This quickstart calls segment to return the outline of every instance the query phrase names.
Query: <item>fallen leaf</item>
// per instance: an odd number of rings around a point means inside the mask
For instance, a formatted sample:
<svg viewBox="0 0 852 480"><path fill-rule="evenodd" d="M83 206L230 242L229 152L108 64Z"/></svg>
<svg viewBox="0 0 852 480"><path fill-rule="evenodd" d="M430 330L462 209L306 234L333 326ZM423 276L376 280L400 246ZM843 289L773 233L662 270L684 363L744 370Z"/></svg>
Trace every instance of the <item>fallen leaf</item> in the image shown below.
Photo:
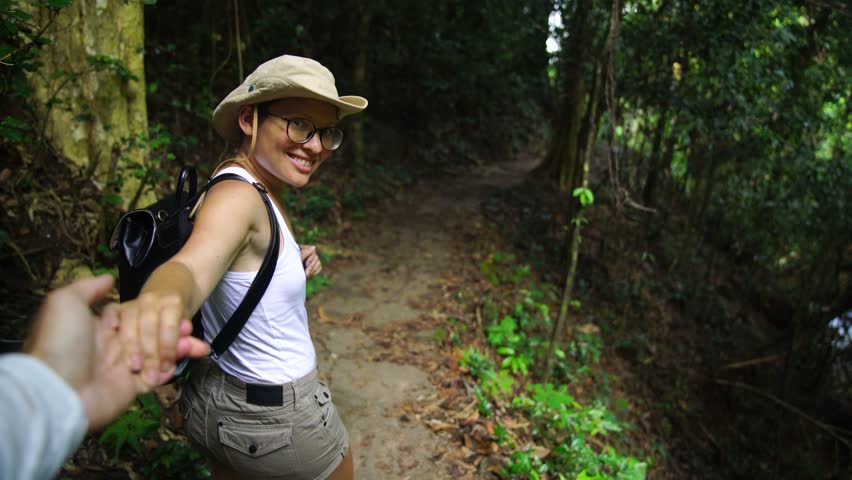
<svg viewBox="0 0 852 480"><path fill-rule="evenodd" d="M320 322L324 323L328 323L332 322L332 320L328 315L325 310L323 306L318 306L317 309L317 315Z"/></svg>
<svg viewBox="0 0 852 480"><path fill-rule="evenodd" d="M458 426L454 424L452 424L435 419L429 419L424 422L429 428L436 432L443 431L453 431L457 430Z"/></svg>
<svg viewBox="0 0 852 480"><path fill-rule="evenodd" d="M469 426L473 424L479 420L480 416L479 410L474 410L472 414L460 422L462 424L460 425Z"/></svg>
<svg viewBox="0 0 852 480"><path fill-rule="evenodd" d="M549 455L551 451L551 449L538 445L534 445L533 450L533 454L540 459L543 459Z"/></svg>

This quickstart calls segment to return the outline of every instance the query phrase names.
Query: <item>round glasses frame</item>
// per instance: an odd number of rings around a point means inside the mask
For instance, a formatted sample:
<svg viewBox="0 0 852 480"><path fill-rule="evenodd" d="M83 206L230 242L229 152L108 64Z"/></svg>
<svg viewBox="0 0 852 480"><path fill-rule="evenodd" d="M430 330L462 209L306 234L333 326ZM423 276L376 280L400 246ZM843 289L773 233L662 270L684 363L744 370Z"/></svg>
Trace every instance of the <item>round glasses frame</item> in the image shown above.
<svg viewBox="0 0 852 480"><path fill-rule="evenodd" d="M339 148L342 143L343 137L343 133L341 129L337 127L330 127L321 129L317 129L315 125L309 120L302 118L289 118L269 112L265 112L268 114L286 121L287 122L286 131L288 138L295 143L304 144L310 141L315 134L319 133L320 142L323 148L329 151L333 151ZM291 135L290 128L294 120L305 122L310 126L310 133L302 140L298 140Z"/></svg>

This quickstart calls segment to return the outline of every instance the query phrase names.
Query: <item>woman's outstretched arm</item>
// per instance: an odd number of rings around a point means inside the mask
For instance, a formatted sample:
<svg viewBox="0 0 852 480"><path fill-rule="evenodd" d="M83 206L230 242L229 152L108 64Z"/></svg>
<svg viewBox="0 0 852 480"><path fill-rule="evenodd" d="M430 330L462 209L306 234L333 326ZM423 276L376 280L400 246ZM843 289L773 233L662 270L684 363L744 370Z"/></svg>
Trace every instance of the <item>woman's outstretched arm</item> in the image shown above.
<svg viewBox="0 0 852 480"><path fill-rule="evenodd" d="M137 298L122 304L118 307L122 337L128 350L131 370L138 372L142 370L145 381L152 385L166 382L174 373L174 353L179 334L180 321L191 318L237 258L246 248L258 243L268 246L268 236L262 241L257 235L260 222L268 223L266 211L254 187L244 182L226 181L211 188L195 219L193 231L184 247L171 259L155 270L146 282ZM248 260L240 259L250 270L253 256L248 254Z"/></svg>

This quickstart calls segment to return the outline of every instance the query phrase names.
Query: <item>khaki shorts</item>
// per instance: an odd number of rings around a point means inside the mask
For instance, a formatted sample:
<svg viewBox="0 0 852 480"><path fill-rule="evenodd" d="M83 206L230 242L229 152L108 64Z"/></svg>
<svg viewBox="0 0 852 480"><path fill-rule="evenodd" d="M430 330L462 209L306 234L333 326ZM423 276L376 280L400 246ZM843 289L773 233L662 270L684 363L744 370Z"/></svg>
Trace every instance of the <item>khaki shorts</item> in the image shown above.
<svg viewBox="0 0 852 480"><path fill-rule="evenodd" d="M221 371L212 360L206 359L195 363L183 391L181 407L186 420L186 432L190 442L206 456L240 473L242 478L256 478L289 480L325 479L334 471L349 448L348 434L333 404L330 391L324 382L318 381L316 371L296 381L281 386L249 385Z"/></svg>

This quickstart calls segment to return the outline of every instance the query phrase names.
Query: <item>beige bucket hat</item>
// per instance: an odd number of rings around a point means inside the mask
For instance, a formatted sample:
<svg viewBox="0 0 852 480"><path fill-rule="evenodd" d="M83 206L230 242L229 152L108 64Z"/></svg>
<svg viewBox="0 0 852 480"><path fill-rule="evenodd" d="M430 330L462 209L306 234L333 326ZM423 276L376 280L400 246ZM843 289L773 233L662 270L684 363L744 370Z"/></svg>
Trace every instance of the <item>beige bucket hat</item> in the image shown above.
<svg viewBox="0 0 852 480"><path fill-rule="evenodd" d="M263 63L245 79L243 83L228 94L214 110L212 118L213 127L223 138L231 142L238 142L241 134L237 120L239 108L243 105L251 105L284 98L307 98L319 100L334 105L338 111L338 118L360 112L367 107L369 101L359 96L339 96L335 84L335 80L331 72L317 61L307 58L288 55L283 55Z"/></svg>

